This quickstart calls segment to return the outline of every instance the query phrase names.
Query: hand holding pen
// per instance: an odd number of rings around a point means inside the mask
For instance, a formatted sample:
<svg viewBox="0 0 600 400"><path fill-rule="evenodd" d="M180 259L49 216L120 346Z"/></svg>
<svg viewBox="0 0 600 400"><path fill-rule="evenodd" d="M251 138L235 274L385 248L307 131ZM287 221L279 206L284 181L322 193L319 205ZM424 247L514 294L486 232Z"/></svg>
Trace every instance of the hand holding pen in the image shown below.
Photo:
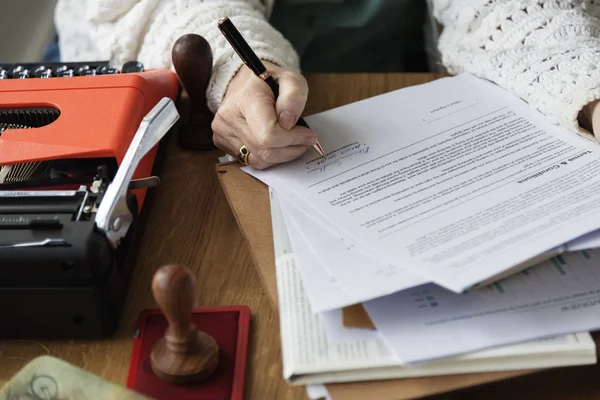
<svg viewBox="0 0 600 400"><path fill-rule="evenodd" d="M305 79L300 75L269 63L263 64L250 48L228 18L224 18L219 21L219 28L238 55L248 68L241 68L229 85L224 98L215 116L212 126L215 145L230 154L238 157L242 163L261 169L296 159L312 146L318 154L323 155L322 150L314 133L300 116L304 108L308 93L308 87Z"/></svg>

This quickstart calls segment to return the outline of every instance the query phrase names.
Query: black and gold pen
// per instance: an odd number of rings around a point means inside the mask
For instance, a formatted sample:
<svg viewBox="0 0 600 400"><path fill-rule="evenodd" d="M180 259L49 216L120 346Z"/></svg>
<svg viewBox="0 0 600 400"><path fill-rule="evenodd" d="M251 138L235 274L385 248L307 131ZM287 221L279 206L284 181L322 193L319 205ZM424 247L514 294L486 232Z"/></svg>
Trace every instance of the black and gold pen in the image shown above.
<svg viewBox="0 0 600 400"><path fill-rule="evenodd" d="M279 94L279 87L276 81L270 74L265 66L254 52L228 17L223 17L218 22L218 28L235 51L247 67L251 69L254 74L267 83L273 92L276 100ZM312 146L320 156L324 156L323 148L318 141ZM304 119L300 117L295 125L310 128Z"/></svg>

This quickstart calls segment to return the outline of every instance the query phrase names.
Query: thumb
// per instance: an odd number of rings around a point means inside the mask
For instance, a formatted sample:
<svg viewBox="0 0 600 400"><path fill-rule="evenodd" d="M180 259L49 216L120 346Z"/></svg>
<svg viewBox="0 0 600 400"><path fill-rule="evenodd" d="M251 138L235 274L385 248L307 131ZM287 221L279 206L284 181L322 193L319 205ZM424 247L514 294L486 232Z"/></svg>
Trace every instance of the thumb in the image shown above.
<svg viewBox="0 0 600 400"><path fill-rule="evenodd" d="M283 71L277 75L277 79L279 86L279 96L276 102L277 123L284 129L288 131L292 129L303 112L305 107L308 95L308 86L306 81L302 75L287 71Z"/></svg>

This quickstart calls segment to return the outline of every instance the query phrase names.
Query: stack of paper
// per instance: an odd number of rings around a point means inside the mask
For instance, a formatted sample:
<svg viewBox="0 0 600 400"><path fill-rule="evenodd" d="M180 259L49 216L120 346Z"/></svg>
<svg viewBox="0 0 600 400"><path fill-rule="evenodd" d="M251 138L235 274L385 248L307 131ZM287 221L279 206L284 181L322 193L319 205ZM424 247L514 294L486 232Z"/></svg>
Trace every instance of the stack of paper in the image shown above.
<svg viewBox="0 0 600 400"><path fill-rule="evenodd" d="M570 365L595 362L595 350L588 332L600 327L600 240L600 147L548 123L544 117L501 88L466 74L396 91L306 118L328 153L322 159L310 153L293 162L260 172L249 167L244 170L267 184L271 189L285 375L291 381L306 383ZM349 332L340 327L340 308L362 302L377 328L376 332Z"/></svg>

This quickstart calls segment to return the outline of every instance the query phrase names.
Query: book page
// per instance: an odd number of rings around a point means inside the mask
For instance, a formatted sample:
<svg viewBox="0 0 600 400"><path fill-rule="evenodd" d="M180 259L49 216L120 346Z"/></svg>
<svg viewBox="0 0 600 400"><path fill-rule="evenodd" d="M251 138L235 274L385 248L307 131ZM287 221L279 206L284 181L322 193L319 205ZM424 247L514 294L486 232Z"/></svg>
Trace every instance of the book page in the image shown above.
<svg viewBox="0 0 600 400"><path fill-rule="evenodd" d="M329 151L325 158L317 158L309 151L300 159L260 172L246 166L244 170L282 193L289 193L288 199L300 198L325 223L336 226L386 263L401 265L415 274L455 292L459 292L544 252L600 228L600 147L577 137L553 125L514 96L496 86L467 74L389 93L308 117L307 121L318 134L322 144Z"/></svg>
<svg viewBox="0 0 600 400"><path fill-rule="evenodd" d="M432 284L422 286L364 303L366 309L387 345L405 363L419 363L532 340L550 336L586 331L594 331L600 328L600 249L562 254L561 255L485 288L469 290L461 294L456 294Z"/></svg>
<svg viewBox="0 0 600 400"><path fill-rule="evenodd" d="M327 371L342 371L400 364L390 352L381 340L353 340L330 343L327 339L322 323L320 314L313 314L305 296L299 272L295 265L293 256L289 255L277 260L277 279L280 310L279 308L284 367L284 378L289 379L294 375Z"/></svg>

